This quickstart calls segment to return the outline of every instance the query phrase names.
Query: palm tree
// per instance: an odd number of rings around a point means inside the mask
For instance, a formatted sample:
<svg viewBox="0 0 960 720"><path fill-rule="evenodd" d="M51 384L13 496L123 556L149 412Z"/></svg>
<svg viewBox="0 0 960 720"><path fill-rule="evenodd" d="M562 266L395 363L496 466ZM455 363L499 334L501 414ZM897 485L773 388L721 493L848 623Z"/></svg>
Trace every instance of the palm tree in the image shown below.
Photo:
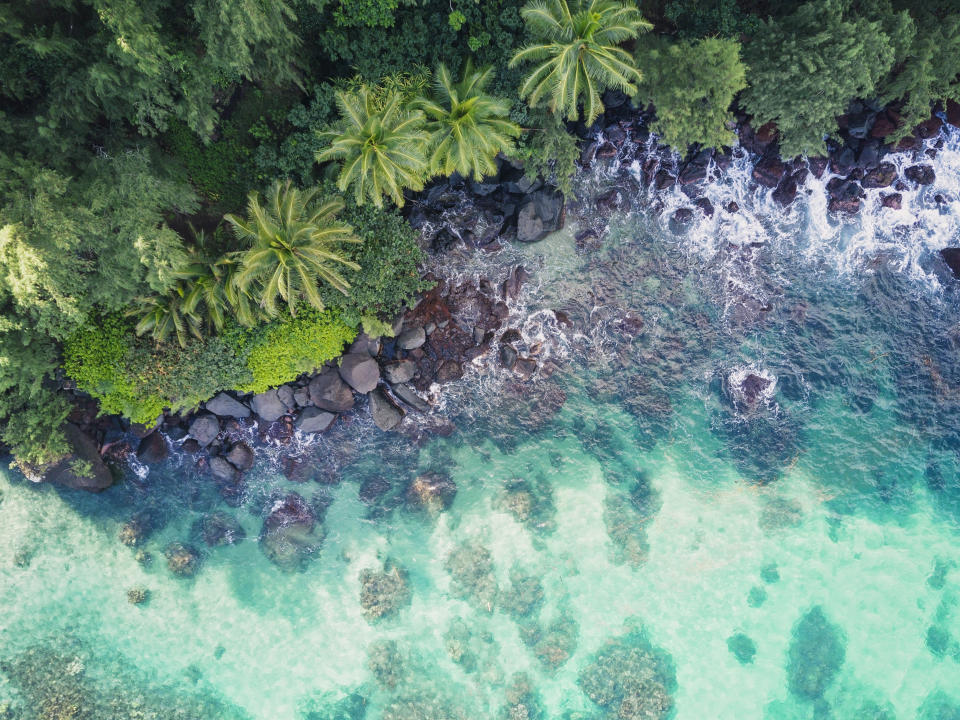
<svg viewBox="0 0 960 720"><path fill-rule="evenodd" d="M238 239L250 243L250 247L233 256L238 265L233 283L225 283L250 296L259 295L258 302L268 317L276 316L278 296L288 307L291 315L296 315L296 305L303 299L318 310L325 308L318 290L318 281L326 282L344 294L348 294L349 284L334 268L339 264L359 271L360 266L338 253L339 243L360 243L360 239L354 236L349 225L335 221L336 214L344 207L343 201L338 198L319 202L317 189L302 192L287 182L274 182L265 206L261 204L259 194L254 191L248 197L248 219L243 219L227 214L224 219L231 224Z"/></svg>
<svg viewBox="0 0 960 720"><path fill-rule="evenodd" d="M521 134L519 126L509 120L510 102L485 94L484 90L494 76L492 66L476 69L468 58L461 81L454 83L448 68L441 63L435 73L435 88L432 98L421 97L413 105L427 116L426 129L429 133L429 170L432 175L450 175L454 172L480 180L485 175L493 175L496 171L495 158L498 152L506 152L513 148L513 139Z"/></svg>
<svg viewBox="0 0 960 720"><path fill-rule="evenodd" d="M128 311L127 315L135 315L140 318L135 328L137 336L148 334L159 344L165 341L174 333L180 347L186 347L190 336L201 339L201 319L187 308L185 300L188 290L187 282L180 278L166 295L157 295L141 298L135 307Z"/></svg>
<svg viewBox="0 0 960 720"><path fill-rule="evenodd" d="M341 160L343 164L337 182L339 189L344 192L352 185L356 202L359 206L368 200L378 207L383 207L383 195L388 195L398 207L404 205L403 190L407 188L418 190L423 189L427 166L424 151L426 137L423 128L423 114L418 111L409 111L404 108L403 97L399 92L390 91L381 104L369 87L362 87L356 93L338 92L335 97L344 123L340 129L318 133L330 141L330 146L316 155L318 161Z"/></svg>
<svg viewBox="0 0 960 720"><path fill-rule="evenodd" d="M510 61L511 67L528 62L538 63L520 87L520 96L527 99L530 106L536 106L548 95L550 111L566 115L569 120L579 119L579 104L582 99L586 124L590 125L603 110L600 94L607 88L614 88L631 95L636 94L641 75L629 53L618 46L651 27L643 18L636 6L619 0L533 0L521 10L528 30L541 42L519 50Z"/></svg>

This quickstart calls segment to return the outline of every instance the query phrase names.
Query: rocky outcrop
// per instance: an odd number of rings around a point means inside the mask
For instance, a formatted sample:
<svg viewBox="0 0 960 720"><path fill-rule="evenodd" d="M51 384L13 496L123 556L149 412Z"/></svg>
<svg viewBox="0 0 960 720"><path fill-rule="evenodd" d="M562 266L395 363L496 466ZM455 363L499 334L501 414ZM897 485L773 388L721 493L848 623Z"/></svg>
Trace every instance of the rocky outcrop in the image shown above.
<svg viewBox="0 0 960 720"><path fill-rule="evenodd" d="M318 519L315 512L305 500L298 493L291 493L276 502L264 520L259 540L261 550L268 559L282 569L288 571L295 571L303 568L304 564L319 550L323 540L323 533L318 530Z"/></svg>
<svg viewBox="0 0 960 720"><path fill-rule="evenodd" d="M550 233L560 229L563 224L563 217L564 203L562 194L556 191L543 189L529 195L522 204L517 215L517 240L526 243L538 241Z"/></svg>
<svg viewBox="0 0 960 720"><path fill-rule="evenodd" d="M216 439L220 432L220 423L216 416L211 413L201 413L194 418L189 427L189 435L198 443L201 448L207 447Z"/></svg>
<svg viewBox="0 0 960 720"><path fill-rule="evenodd" d="M359 393L368 393L376 388L380 380L380 369L377 361L368 354L355 354L351 353L342 357L338 371L341 378L354 390Z"/></svg>
<svg viewBox="0 0 960 720"><path fill-rule="evenodd" d="M287 406L282 400L277 389L271 389L253 396L250 403L252 411L260 418L268 422L273 422L278 420L289 412Z"/></svg>
<svg viewBox="0 0 960 720"><path fill-rule="evenodd" d="M960 279L960 248L944 248L939 251L942 258L953 274L955 278Z"/></svg>
<svg viewBox="0 0 960 720"><path fill-rule="evenodd" d="M97 442L73 423L66 423L63 428L64 435L70 450L69 454L56 463L46 468L23 467L24 473L33 482L49 482L69 488L95 492L103 491L113 483L113 479L99 452Z"/></svg>
<svg viewBox="0 0 960 720"><path fill-rule="evenodd" d="M334 413L345 412L351 409L354 405L354 398L350 389L336 370L328 368L311 380L308 387L309 399L315 407Z"/></svg>
<svg viewBox="0 0 960 720"><path fill-rule="evenodd" d="M379 429L386 431L393 430L400 424L404 417L404 413L402 409L394 403L384 391L380 389L375 389L368 394L371 413L374 422Z"/></svg>
<svg viewBox="0 0 960 720"><path fill-rule="evenodd" d="M332 426L335 421L337 416L330 412L314 407L308 407L301 411L295 422L296 429L302 432L311 433L320 433L325 432Z"/></svg>
<svg viewBox="0 0 960 720"><path fill-rule="evenodd" d="M251 409L225 392L221 392L213 398L205 403L204 406L208 411L220 417L226 417L238 419L248 418L251 414Z"/></svg>
<svg viewBox="0 0 960 720"><path fill-rule="evenodd" d="M166 439L162 433L158 431L153 431L142 439L137 449L137 458L142 462L149 464L155 464L161 462L167 458L169 454L169 450Z"/></svg>

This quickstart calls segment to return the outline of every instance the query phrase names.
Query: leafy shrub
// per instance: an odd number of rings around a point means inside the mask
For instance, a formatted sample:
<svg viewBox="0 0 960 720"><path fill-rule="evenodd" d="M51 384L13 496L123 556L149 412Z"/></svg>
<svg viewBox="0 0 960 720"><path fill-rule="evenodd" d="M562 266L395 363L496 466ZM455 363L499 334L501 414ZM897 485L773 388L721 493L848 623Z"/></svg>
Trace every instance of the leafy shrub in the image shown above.
<svg viewBox="0 0 960 720"><path fill-rule="evenodd" d="M329 310L320 312L308 306L300 309L296 317L289 317L249 330L236 330L230 334L236 355L246 358L246 365L253 378L237 387L241 391L258 393L295 379L302 374L317 370L326 362L340 356L346 343L351 342L356 336L356 330L347 325L337 312Z"/></svg>
<svg viewBox="0 0 960 720"><path fill-rule="evenodd" d="M354 234L362 240L362 244L344 246L344 256L360 265L360 271L345 269L342 274L352 287L346 297L330 287L321 287L321 297L328 306L339 308L343 321L354 327L360 325L365 316L390 321L407 305L411 305L417 295L430 287L421 280L419 267L425 257L417 244L416 234L397 210L378 210L370 205L360 207L349 202L340 217L353 227Z"/></svg>
<svg viewBox="0 0 960 720"><path fill-rule="evenodd" d="M530 114L532 126L518 141L513 157L523 163L526 176L532 179L538 177L554 181L567 198L573 195L573 178L576 172L576 163L580 153L574 136L568 132L564 121L554 114L540 110L532 110Z"/></svg>

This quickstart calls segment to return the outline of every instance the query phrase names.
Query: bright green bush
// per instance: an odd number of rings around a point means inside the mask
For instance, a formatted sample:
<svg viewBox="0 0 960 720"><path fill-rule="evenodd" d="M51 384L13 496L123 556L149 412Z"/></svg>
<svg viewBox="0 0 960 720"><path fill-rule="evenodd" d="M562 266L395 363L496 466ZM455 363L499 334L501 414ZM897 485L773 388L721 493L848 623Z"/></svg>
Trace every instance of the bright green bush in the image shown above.
<svg viewBox="0 0 960 720"><path fill-rule="evenodd" d="M237 387L241 391L258 393L293 380L302 374L317 370L326 362L340 356L345 346L356 337L357 332L343 321L337 312L329 310L321 312L307 306L299 310L296 317L289 317L259 327L249 331L240 330L230 334L237 354L246 357L246 365L253 379Z"/></svg>

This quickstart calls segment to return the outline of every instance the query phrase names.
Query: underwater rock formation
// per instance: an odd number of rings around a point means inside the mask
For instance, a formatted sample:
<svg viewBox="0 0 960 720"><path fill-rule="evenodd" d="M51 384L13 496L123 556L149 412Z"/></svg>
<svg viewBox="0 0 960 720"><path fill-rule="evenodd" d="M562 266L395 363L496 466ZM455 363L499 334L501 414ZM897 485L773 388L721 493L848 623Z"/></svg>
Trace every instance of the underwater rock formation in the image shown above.
<svg viewBox="0 0 960 720"><path fill-rule="evenodd" d="M603 710L601 717L605 720L657 720L668 717L673 707L673 694L677 687L675 670L668 654L653 647L641 631L634 630L625 635L609 639L592 658L590 663L580 671L578 682L584 693Z"/></svg>
<svg viewBox="0 0 960 720"><path fill-rule="evenodd" d="M167 564L169 569L174 575L185 578L194 576L200 567L201 561L201 557L198 551L191 546L178 542L174 542L165 547L164 554L167 559Z"/></svg>
<svg viewBox="0 0 960 720"><path fill-rule="evenodd" d="M497 582L494 576L492 558L488 549L477 542L467 540L449 554L445 567L451 578L451 592L457 597L463 598L485 612L492 613L497 600L498 590Z"/></svg>
<svg viewBox="0 0 960 720"><path fill-rule="evenodd" d="M388 562L382 572L366 569L362 570L359 577L361 585L360 601L363 613L366 619L371 622L395 614L401 608L409 604L411 599L411 593L408 583L408 576L406 571L403 567L393 565Z"/></svg>
<svg viewBox="0 0 960 720"><path fill-rule="evenodd" d="M320 550L324 537L323 527L319 525L315 510L297 493L291 493L274 504L264 521L259 540L261 550L268 559L282 569L288 571L297 571L302 569L307 561Z"/></svg>
<svg viewBox="0 0 960 720"><path fill-rule="evenodd" d="M840 629L829 621L820 606L816 606L802 616L793 629L793 640L788 651L787 660L787 673L790 692L798 698L813 701L820 699L836 677L845 659L845 639Z"/></svg>

